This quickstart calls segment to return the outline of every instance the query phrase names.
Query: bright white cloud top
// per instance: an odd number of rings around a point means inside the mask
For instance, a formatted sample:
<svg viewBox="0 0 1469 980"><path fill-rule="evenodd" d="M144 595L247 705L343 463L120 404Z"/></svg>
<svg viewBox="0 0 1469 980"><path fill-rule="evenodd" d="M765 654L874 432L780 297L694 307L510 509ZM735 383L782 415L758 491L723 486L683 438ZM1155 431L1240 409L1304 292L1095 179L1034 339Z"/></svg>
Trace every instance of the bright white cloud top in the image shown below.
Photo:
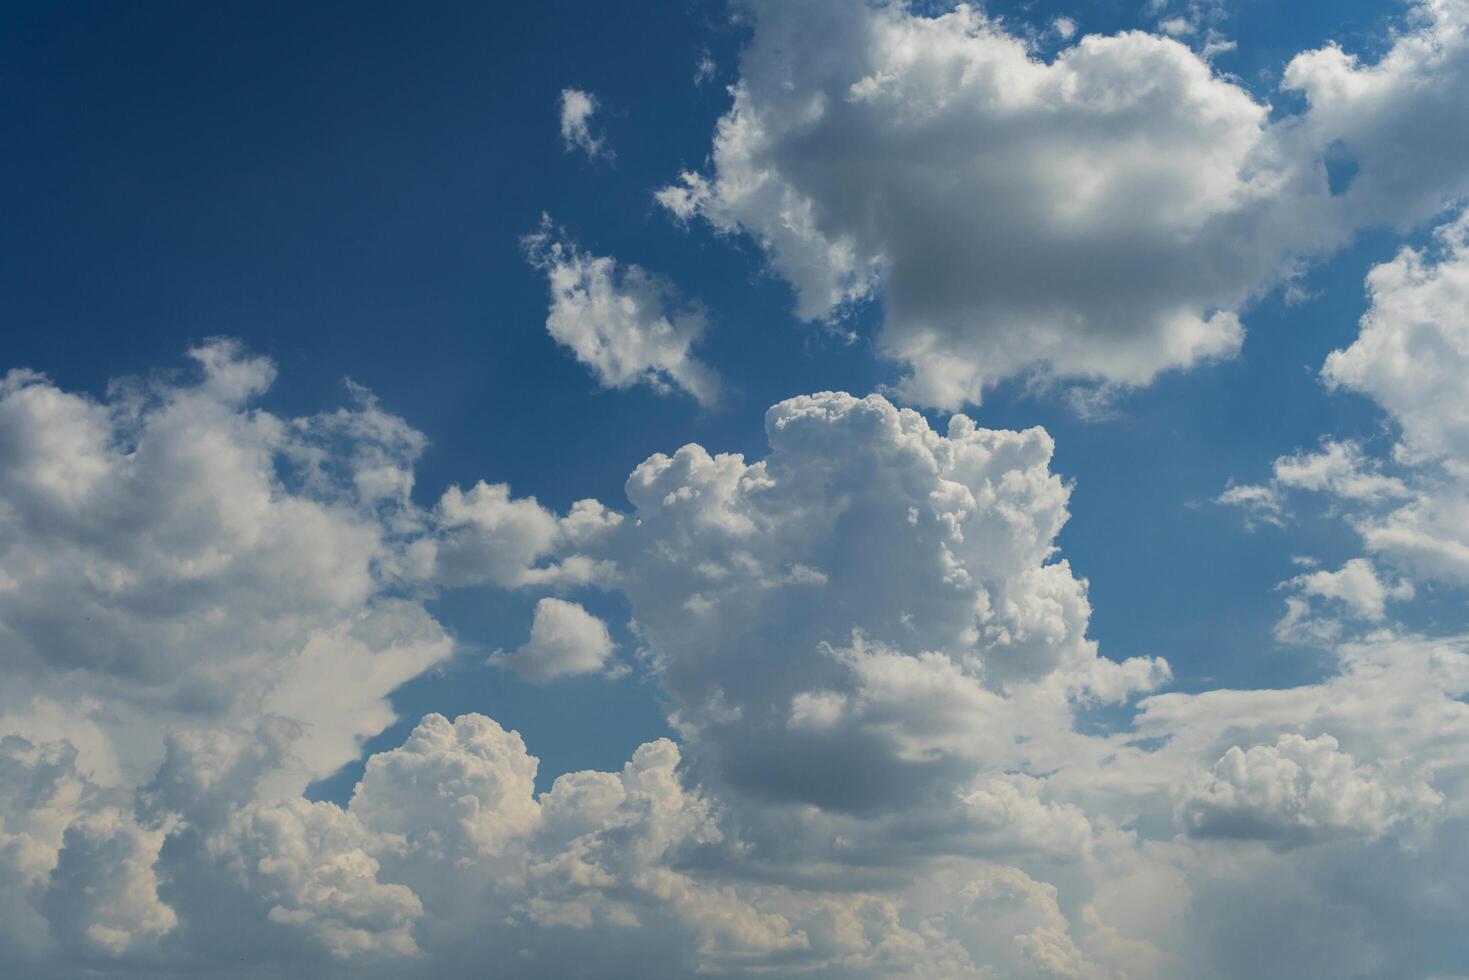
<svg viewBox="0 0 1469 980"><path fill-rule="evenodd" d="M1049 60L979 10L760 0L749 5L751 38L707 167L657 192L673 216L752 238L807 320L830 319L868 299L882 303L881 349L908 373L894 391L797 393L767 408L764 447L645 446L618 499L549 507L489 472L414 496L427 437L356 384L340 409L292 418L261 407L279 372L274 360L224 338L92 397L24 368L0 383L0 954L17 976L456 977L1186 978L1462 976L1469 891L1469 635L1404 628L1401 605L1469 584L1469 215L1469 3L1431 0L1369 65L1329 47L1296 55L1283 78L1306 107L1279 115L1178 39L1141 32L1087 37L1069 17L1050 22L1065 48ZM1052 468L1056 444L1045 428L993 429L956 410L1011 377L1131 386L1238 351L1248 304L1367 227L1429 225L1433 238L1372 267L1357 337L1324 360L1322 384L1370 398L1390 423L1390 449L1333 433L1220 491L1254 522L1284 529L1321 499L1361 546L1282 580L1279 640L1321 650L1319 674L1294 685L1234 689L1199 677L1177 686L1165 657L1110 658L1091 636L1091 589L1060 549L1075 489ZM694 352L710 328L704 309L640 266L586 253L548 220L520 244L550 288L546 330L607 390L648 386L695 412L719 404L720 374ZM656 691L674 737L647 741L612 771L570 771L537 792L537 746L481 712L399 719L392 692L451 662L485 657L547 693L637 672ZM535 606L507 650L472 649L443 620L440 599L509 595ZM608 155L589 127L596 99L567 88L560 123L567 148ZM366 756L359 781L336 802L307 800L307 787ZM1356 164L1345 189L1328 180L1326 156Z"/></svg>

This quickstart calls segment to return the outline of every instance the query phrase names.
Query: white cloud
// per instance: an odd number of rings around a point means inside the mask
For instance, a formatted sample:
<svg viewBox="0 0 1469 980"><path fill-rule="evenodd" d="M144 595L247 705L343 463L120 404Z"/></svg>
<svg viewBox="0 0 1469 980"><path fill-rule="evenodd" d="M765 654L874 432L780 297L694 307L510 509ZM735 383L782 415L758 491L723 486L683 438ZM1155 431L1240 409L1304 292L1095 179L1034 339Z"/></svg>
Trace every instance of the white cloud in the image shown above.
<svg viewBox="0 0 1469 980"><path fill-rule="evenodd" d="M560 94L559 101L561 138L567 151L580 150L593 160L601 158L611 160L615 155L602 136L594 135L591 130L591 119L600 107L600 101L591 93L572 88L565 88Z"/></svg>
<svg viewBox="0 0 1469 980"><path fill-rule="evenodd" d="M1242 484L1229 486L1215 498L1215 502L1223 505L1240 507L1245 511L1247 527L1254 529L1254 520L1284 528L1286 521L1283 498L1277 487L1270 485Z"/></svg>
<svg viewBox="0 0 1469 980"><path fill-rule="evenodd" d="M561 677L606 671L614 649L606 624L576 603L546 596L536 604L529 641L513 652L493 655L491 662L510 668L529 681L541 683Z"/></svg>
<svg viewBox="0 0 1469 980"><path fill-rule="evenodd" d="M622 389L643 383L660 392L679 388L705 405L716 401L720 385L716 374L691 353L707 331L707 319L701 306L683 301L672 285L634 264L619 264L614 258L586 255L544 216L540 230L522 240L531 263L546 274L550 287L551 303L546 326L552 337L591 370L603 387Z"/></svg>
<svg viewBox="0 0 1469 980"><path fill-rule="evenodd" d="M845 838L828 860L896 864L915 851L977 853L1032 848L1074 854L1090 845L1088 822L1041 799L1025 806L995 808L993 821L977 821L969 800L993 799L990 777L999 770L1043 771L1064 757L1075 703L1089 699L1123 700L1168 678L1166 664L1140 659L1121 664L1099 658L1085 631L1090 611L1083 584L1054 555L1054 539L1066 517L1067 487L1049 471L1051 440L1042 430L989 431L958 415L941 434L916 412L898 409L881 397L827 393L787 400L766 413L770 455L757 463L687 445L672 456L655 455L635 470L626 487L634 510L611 543L649 664L666 694L693 773L743 813L754 860L780 869L795 837L820 853Z"/></svg>
<svg viewBox="0 0 1469 980"><path fill-rule="evenodd" d="M1469 191L1469 110L1462 95L1469 78L1469 5L1462 0L1424 0L1409 7L1407 28L1393 35L1391 47L1372 65L1334 45L1296 55L1287 67L1282 87L1304 94L1310 108L1303 118L1305 132L1318 153L1332 147L1340 160L1354 164L1357 170L1341 201L1357 220L1403 227L1431 217L1447 203Z"/></svg>
<svg viewBox="0 0 1469 980"><path fill-rule="evenodd" d="M1280 194L1304 178L1275 151L1264 108L1178 43L1139 33L1086 37L1048 63L1032 59L1024 42L968 7L931 19L897 6L817 12L811 5L759 6L755 38L742 63L742 82L714 140L712 179L692 174L659 197L680 218L700 213L723 231L745 230L765 247L774 269L795 286L799 316L825 318L880 289L886 313L881 346L913 371L903 388L906 396L948 408L979 400L983 388L1011 375L1036 372L1139 385L1163 370L1234 353L1244 333L1234 312L1270 275L1284 248ZM822 58L787 60L781 51L822 50Z"/></svg>
<svg viewBox="0 0 1469 980"><path fill-rule="evenodd" d="M1406 247L1391 261L1375 266L1366 277L1370 308L1362 319L1360 334L1350 346L1329 355L1321 372L1328 384L1365 393L1384 408L1401 425L1405 451L1410 458L1422 460L1445 458L1469 466L1469 212L1463 212L1436 230L1434 250L1427 252Z"/></svg>
<svg viewBox="0 0 1469 980"><path fill-rule="evenodd" d="M411 852L422 851L428 860L449 863L502 852L510 842L530 831L540 814L532 798L537 761L529 756L518 733L508 732L483 715L465 715L452 722L440 715L428 715L419 724L402 747L371 757L349 805L351 813L377 832L395 837Z"/></svg>
<svg viewBox="0 0 1469 980"><path fill-rule="evenodd" d="M1368 504L1411 497L1412 493L1402 479L1384 474L1379 460L1365 456L1359 442L1326 439L1318 452L1301 452L1277 458L1273 464L1272 479L1266 484L1231 484L1214 499L1216 503L1241 507L1248 527L1256 521L1284 528L1291 517L1286 508L1289 491L1298 490L1326 493L1346 501Z"/></svg>
<svg viewBox="0 0 1469 980"><path fill-rule="evenodd" d="M958 415L941 428L880 398L828 393L785 400L766 415L770 453L756 461L691 445L640 464L627 481L628 516L584 500L562 516L487 482L418 509L407 495L420 436L365 399L341 413L284 421L250 406L273 372L229 345L213 345L202 381L121 385L107 401L85 400L28 375L1 397L0 626L15 635L16 685L1 701L0 754L0 945L17 969L39 976L114 971L302 977L345 970L364 977L473 974L492 959L527 977L691 975L1206 977L1339 975L1366 961L1412 976L1462 962L1433 950L1459 933L1469 821L1469 661L1464 642L1377 633L1333 648L1337 666L1317 683L1288 689L1155 694L1140 702L1136 723L1106 735L1080 731L1088 707L1148 694L1169 678L1161 660L1108 661L1089 638L1086 585L1055 552L1070 490L1050 469L1052 441L1043 430L989 431ZM421 601L429 587L566 588L593 581L627 599L648 678L657 684L681 740L644 744L619 772L570 772L536 795L537 761L518 734L481 715L426 716L399 747L371 755L348 806L304 800L300 790L393 720L386 693L451 650ZM520 656L606 668L606 629L571 600L545 598ZM1395 587L1362 562L1303 574L1292 588L1381 624ZM132 661L77 652L39 616L44 585L140 642ZM1295 928L1271 947L1279 963L1256 970L1239 938L1289 907ZM1343 467L1310 462L1300 479L1329 487ZM337 582L302 583L292 561L338 573ZM1344 875L1375 887L1345 894L1333 881ZM1363 506L1399 507L1398 497L1366 495ZM241 516L212 511L226 491ZM1320 946L1345 921L1352 940Z"/></svg>
<svg viewBox="0 0 1469 980"><path fill-rule="evenodd" d="M298 798L248 806L232 814L229 825L211 839L211 856L239 879L266 911L268 922L290 929L310 931L334 957L410 956L418 952L410 927L424 914L421 901L406 885L378 882L379 863L370 852L375 849L375 839L354 816L329 803L309 803Z"/></svg>
<svg viewBox="0 0 1469 980"><path fill-rule="evenodd" d="M1353 615L1371 621L1381 621L1385 615L1386 603L1389 599L1401 600L1413 598L1413 589L1410 583L1404 582L1393 585L1383 584L1370 560L1361 558L1349 559L1337 572L1318 570L1298 576L1286 583L1304 595L1340 601Z"/></svg>
<svg viewBox="0 0 1469 980"><path fill-rule="evenodd" d="M403 521L412 519L397 491L383 496L383 472L407 472L423 443L415 432L393 427L369 399L335 414L286 421L248 406L273 380L274 367L221 340L192 352L201 370L196 383L136 382L117 385L106 402L66 393L39 376L13 371L0 386L0 645L12 681L0 697L0 716L18 731L54 738L45 704L65 704L97 725L79 762L85 772L141 781L158 765L163 731L192 719L251 725L263 709L311 724L298 749L302 783L356 757L362 739L379 731L394 717L384 698L392 689L451 653L451 640L417 603L387 595L386 573L397 561ZM338 672L355 678L301 698L301 685Z"/></svg>
<svg viewBox="0 0 1469 980"><path fill-rule="evenodd" d="M1277 458L1269 485L1228 487L1219 500L1244 506L1253 518L1283 524L1286 493L1301 490L1324 493L1350 508L1348 516L1370 553L1415 579L1469 583L1469 536L1463 531L1469 512L1469 299L1469 218L1462 212L1436 230L1432 250L1404 249L1392 260L1373 267L1366 278L1370 304L1355 342L1328 355L1321 376L1330 387L1366 394L1386 411L1401 435L1389 461L1399 472L1395 476L1384 472L1384 461L1366 456L1359 443L1325 440L1320 451Z"/></svg>
<svg viewBox="0 0 1469 980"><path fill-rule="evenodd" d="M1178 821L1193 836L1272 840L1284 844L1301 843L1343 832L1378 836L1396 821L1410 817L1416 809L1436 806L1442 800L1424 787L1398 787L1389 784L1373 767L1358 766L1350 755L1339 751L1338 741L1327 734L1314 739L1286 733L1272 745L1232 746L1211 768L1186 788L1178 806Z"/></svg>
<svg viewBox="0 0 1469 980"><path fill-rule="evenodd" d="M1444 0L1421 7L1426 27L1399 37L1379 65L1361 66L1330 48L1296 57L1285 84L1307 95L1308 113L1271 122L1268 108L1207 62L1229 46L1210 29L1202 56L1172 39L1136 32L1083 38L1048 62L1033 57L1025 41L968 5L932 18L901 4L852 3L835 5L758 3L733 102L714 135L711 174L686 173L656 197L680 221L702 214L718 231L747 233L764 249L774 270L795 288L797 315L814 320L839 316L849 304L879 296L885 309L880 348L911 371L900 390L915 401L948 408L979 401L985 388L1013 375L1064 376L1117 385L1145 384L1160 372L1234 354L1244 336L1238 313L1252 297L1291 277L1304 259L1336 247L1362 224L1421 221L1469 185L1469 153L1462 116L1465 5ZM1351 191L1333 198L1323 159L1347 146L1360 168ZM1215 5L1195 5L1164 25L1179 31L1216 18ZM821 57L789 58L792 50L821 52Z"/></svg>

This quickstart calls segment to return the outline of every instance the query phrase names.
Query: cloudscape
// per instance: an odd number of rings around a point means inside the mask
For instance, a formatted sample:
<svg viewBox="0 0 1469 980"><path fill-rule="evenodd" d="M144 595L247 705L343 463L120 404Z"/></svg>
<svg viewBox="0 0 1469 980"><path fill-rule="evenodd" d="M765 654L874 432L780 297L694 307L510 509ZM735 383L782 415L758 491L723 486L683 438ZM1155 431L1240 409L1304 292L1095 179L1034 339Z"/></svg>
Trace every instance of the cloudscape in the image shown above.
<svg viewBox="0 0 1469 980"><path fill-rule="evenodd" d="M1043 978L1168 980L1469 978L1469 0L1113 0L1071 5L1044 0L671 0L665 3L14 4L3 16L0 409L0 974L30 978Z"/></svg>

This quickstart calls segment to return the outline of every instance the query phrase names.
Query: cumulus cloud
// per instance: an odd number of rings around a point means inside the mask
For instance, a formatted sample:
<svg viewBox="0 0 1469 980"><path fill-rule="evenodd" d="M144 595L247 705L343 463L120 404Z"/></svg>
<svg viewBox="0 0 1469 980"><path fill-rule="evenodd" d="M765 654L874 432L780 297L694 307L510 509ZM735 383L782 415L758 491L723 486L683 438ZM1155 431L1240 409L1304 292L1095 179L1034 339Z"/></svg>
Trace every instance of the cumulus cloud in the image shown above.
<svg viewBox="0 0 1469 980"><path fill-rule="evenodd" d="M1460 0L1423 0L1410 6L1405 28L1394 35L1390 46L1375 63L1368 64L1334 44L1295 56L1285 70L1283 88L1303 94L1310 106L1301 123L1314 148L1329 148L1341 163L1353 166L1355 174L1342 194L1344 204L1358 220L1403 227L1431 217L1450 201L1469 190L1469 111L1461 95L1469 79L1469 5Z"/></svg>
<svg viewBox="0 0 1469 980"><path fill-rule="evenodd" d="M1464 530L1469 508L1469 212L1462 212L1436 230L1432 252L1405 248L1392 260L1374 267L1366 278L1370 304L1354 343L1329 355L1321 373L1329 385L1367 394L1390 415L1402 434L1393 456L1410 468L1411 490L1405 503L1390 512L1361 515L1356 525L1368 549L1417 577L1463 584L1469 581L1469 537Z"/></svg>
<svg viewBox="0 0 1469 980"><path fill-rule="evenodd" d="M576 603L546 596L536 604L529 641L513 652L491 656L491 662L507 667L533 683L542 683L555 678L606 671L614 649L606 624Z"/></svg>
<svg viewBox="0 0 1469 980"><path fill-rule="evenodd" d="M286 419L260 408L275 366L224 340L200 345L191 371L120 382L91 398L19 369L0 382L0 953L25 975L476 976L492 961L514 976L1185 977L1463 974L1462 915L1469 898L1469 639L1405 634L1387 616L1421 578L1462 581L1466 457L1463 437L1464 219L1373 271L1361 337L1327 363L1327 382L1374 397L1401 430L1390 461L1339 439L1277 461L1268 482L1227 492L1283 523L1292 493L1323 492L1342 508L1372 554L1295 576L1286 587L1313 623L1332 610L1319 680L1283 689L1170 691L1163 659L1107 659L1090 636L1088 587L1056 549L1071 490L1053 471L1047 432L988 430L959 414L940 424L880 397L824 392L780 401L765 416L769 451L758 460L693 444L650 456L627 479L628 514L586 499L560 514L490 478L415 503L414 465L427 440L357 387L339 410ZM909 366L908 396L952 405L1017 372L1127 384L1234 349L1240 307L1303 251L1328 247L1364 221L1421 219L1461 185L1462 3L1428 3L1373 66L1327 49L1296 58L1286 76L1310 109L1283 122L1180 43L1140 34L1084 38L1047 63L973 9L926 18L903 6L761 6L710 171L659 195L673 213L756 235L812 319L882 292L885 349ZM396 720L389 694L455 652L426 603L443 588L537 589L528 643L500 659L533 679L608 669L610 635L569 593L587 586L615 592L630 608L635 661L657 689L677 738L643 744L620 770L569 772L537 794L537 760L520 735L479 714L423 717L400 746L371 754L346 806L302 795ZM584 255L548 228L526 245L552 282L551 332L612 388L644 383L711 398L713 379L690 353L705 323L643 271ZM1358 166L1350 186L1331 193L1322 160L1331 146ZM597 154L590 99L573 113L572 145ZM1388 154L1437 129L1442 152ZM1151 13L1208 23L1196 4Z"/></svg>
<svg viewBox="0 0 1469 980"><path fill-rule="evenodd" d="M700 306L684 301L671 284L634 264L619 264L615 258L587 255L545 216L540 229L522 240L531 264L546 274L550 287L551 303L546 326L551 336L590 369L603 387L622 389L643 383L662 393L678 388L706 405L718 399L718 376L691 353L708 330L706 315Z"/></svg>
<svg viewBox="0 0 1469 980"><path fill-rule="evenodd" d="M1184 790L1177 820L1193 836L1258 839L1295 844L1337 833L1378 834L1419 807L1437 805L1439 797L1422 787L1402 788L1390 785L1374 768L1358 766L1350 755L1339 751L1338 740L1326 734L1312 740L1291 733L1280 737L1274 745L1258 745L1245 749L1233 745L1209 771Z"/></svg>
<svg viewBox="0 0 1469 980"><path fill-rule="evenodd" d="M39 976L119 971L263 976L477 974L492 959L527 977L694 975L1221 977L1249 972L1236 943L1220 943L1241 881L1293 902L1295 920L1352 916L1354 944L1322 954L1305 930L1279 943L1269 977L1341 972L1362 957L1423 974L1425 934L1457 935L1458 920L1423 905L1425 889L1462 908L1469 780L1469 657L1464 642L1378 634L1333 646L1337 668L1315 684L1279 690L1154 693L1170 676L1160 659L1107 660L1089 637L1087 588L1055 550L1071 491L1051 470L1052 439L1042 430L987 430L960 414L941 427L880 397L825 393L781 401L765 417L770 452L756 461L691 445L646 459L627 479L628 514L585 500L560 516L491 482L414 505L411 465L424 440L360 392L349 409L285 420L252 406L274 371L235 346L203 348L196 375L119 385L105 401L69 394L37 376L13 375L1 404L0 618L16 668L0 723L0 944L22 971ZM401 745L370 755L347 805L304 799L305 781L331 771L394 719L385 695L453 650L422 603L438 588L577 588L615 589L629 603L639 663L659 689L679 738L642 745L618 772L570 772L536 793L537 760L520 735L479 714L423 717ZM612 649L604 626L570 598L544 597L512 667L605 670ZM1293 588L1377 623L1395 585L1351 561L1338 572L1312 571ZM130 658L76 650L39 615L45 585L139 644ZM1141 696L1134 724L1088 734L1082 713ZM302 584L289 565L325 540L338 581ZM1331 875L1373 876L1373 894L1343 897ZM242 528L216 511L223 492L255 522ZM141 520L160 493L183 523ZM207 699L193 673L226 678Z"/></svg>
<svg viewBox="0 0 1469 980"><path fill-rule="evenodd" d="M1443 1L1421 6L1416 30L1400 35L1379 64L1363 67L1332 47L1296 57L1284 80L1310 103L1306 115L1271 122L1268 108L1206 61L1224 43L1214 38L1200 55L1174 39L1139 32L1085 36L1047 62L1035 58L1023 39L969 5L928 17L903 4L754 3L755 36L744 53L733 105L717 126L710 174L687 172L656 197L680 221L700 215L721 232L751 235L795 292L797 314L811 321L839 316L848 305L877 296L885 309L880 348L910 370L899 390L917 402L949 408L980 400L985 388L1015 375L1072 377L1119 385L1145 384L1160 372L1234 354L1244 337L1238 313L1253 296L1292 275L1302 259L1333 248L1364 223L1420 221L1464 189L1469 173L1469 146L1437 134L1462 131L1463 3ZM1332 196L1325 159L1345 146L1360 169L1345 195ZM1167 25L1195 30L1196 18L1175 16ZM821 57L789 58L792 50L821 52Z"/></svg>
<svg viewBox="0 0 1469 980"><path fill-rule="evenodd" d="M572 88L566 88L560 93L559 100L561 138L567 151L580 150L591 160L604 159L611 160L616 155L606 145L604 137L591 133L591 120L600 107L600 101L591 93Z"/></svg>
<svg viewBox="0 0 1469 980"><path fill-rule="evenodd" d="M287 421L247 406L273 379L274 367L222 340L196 349L197 382L125 382L104 402L65 392L39 376L15 370L0 385L0 643L10 682L0 700L0 717L14 720L22 734L47 735L48 704L73 704L82 730L92 716L101 734L80 746L84 771L138 779L158 764L162 731L191 719L250 724L263 709L311 726L297 749L303 779L324 774L356 756L362 739L380 730L394 717L384 698L393 688L449 655L452 643L419 604L390 595L388 576L401 544L402 496L384 491L384 473L409 471L422 439L390 424L370 399L335 414ZM338 672L355 678L301 699L301 687ZM329 444L337 447L333 465L326 465Z"/></svg>
<svg viewBox="0 0 1469 980"><path fill-rule="evenodd" d="M1085 633L1090 610L1083 583L1054 554L1054 539L1066 518L1067 487L1049 470L1052 441L1042 430L991 431L957 415L943 431L881 397L826 393L781 402L766 414L770 454L757 462L692 446L646 460L627 481L633 511L612 545L644 649L642 657L670 699L671 721L684 741L690 771L741 812L752 860L776 875L789 875L794 851L820 854L834 868L847 863L900 865L920 853L989 854L1031 850L1075 856L1090 848L1093 829L1084 816L1049 799L1044 783L996 783L1000 772L1044 772L1067 754L1073 712L1090 700L1123 700L1168 678L1166 663L1139 658L1121 664L1101 658Z"/></svg>
<svg viewBox="0 0 1469 980"><path fill-rule="evenodd" d="M1399 435L1388 460L1367 455L1360 443L1325 439L1319 451L1277 458L1268 484L1229 486L1218 501L1242 506L1251 519L1284 525L1289 493L1303 491L1322 493L1343 506L1368 551L1412 579L1461 584L1469 580L1469 541L1462 529L1469 510L1469 326L1469 220L1462 211L1435 230L1431 249L1403 248L1395 258L1372 268L1366 279L1370 303L1354 342L1328 355L1321 374L1328 387L1367 395L1385 411Z"/></svg>
<svg viewBox="0 0 1469 980"><path fill-rule="evenodd" d="M1416 461L1446 458L1454 462L1469 461L1469 212L1463 212L1437 229L1432 250L1405 248L1392 260L1374 267L1366 277L1370 307L1362 319L1360 333L1351 345L1329 355L1321 372L1329 385L1365 393L1384 408L1401 425L1405 454Z"/></svg>

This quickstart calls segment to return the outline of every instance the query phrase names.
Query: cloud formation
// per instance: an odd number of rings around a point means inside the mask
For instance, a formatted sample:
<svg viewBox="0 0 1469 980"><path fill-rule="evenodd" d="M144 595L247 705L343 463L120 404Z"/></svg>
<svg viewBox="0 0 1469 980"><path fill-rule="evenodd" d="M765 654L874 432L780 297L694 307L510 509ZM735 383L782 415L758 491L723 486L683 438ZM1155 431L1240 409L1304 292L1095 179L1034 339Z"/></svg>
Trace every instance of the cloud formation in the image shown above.
<svg viewBox="0 0 1469 980"><path fill-rule="evenodd" d="M1239 314L1251 298L1290 277L1304 260L1335 248L1361 225L1420 222L1469 187L1469 148L1461 134L1469 9L1456 0L1425 2L1377 65L1364 65L1333 47L1298 55L1285 71L1284 88L1305 95L1306 113L1272 121L1268 107L1179 41L1141 32L1084 36L1046 62L997 20L968 5L931 17L904 4L753 3L754 37L744 53L731 107L715 130L710 173L687 172L655 196L679 221L701 216L720 232L748 234L796 293L796 314L811 321L839 317L850 304L877 297L884 309L880 348L909 370L899 391L913 401L949 409L980 401L985 389L1009 377L1070 378L1106 385L1143 385L1161 372L1235 354L1244 336ZM1333 196L1327 155L1357 167L1351 187ZM820 57L790 58L790 51L820 51Z"/></svg>
<svg viewBox="0 0 1469 980"><path fill-rule="evenodd" d="M939 422L878 395L807 393L769 408L760 458L693 444L652 453L626 479L626 509L585 499L558 513L496 476L421 496L413 472L428 439L352 384L343 408L290 419L265 409L276 366L228 339L198 344L187 368L119 381L92 397L19 369L0 382L0 957L25 976L471 977L495 962L509 975L1180 978L1469 975L1462 939L1469 884L1469 637L1417 635L1395 621L1400 604L1469 582L1469 218L1372 270L1359 337L1326 360L1324 382L1373 399L1392 425L1392 453L1329 436L1222 497L1284 527L1305 493L1322 494L1360 536L1364 553L1290 577L1278 639L1319 648L1318 677L1289 688L1175 690L1162 657L1106 657L1090 634L1090 589L1057 548L1071 502L1044 429L992 430L959 413ZM1284 78L1308 108L1273 121L1263 104L1180 42L1137 32L1076 40L1049 61L970 7L929 18L904 5L754 4L753 36L710 165L658 197L676 216L755 236L811 320L880 295L886 351L908 367L904 396L954 406L1015 374L1130 384L1237 349L1245 303L1364 224L1422 222L1465 187L1465 3L1433 0L1367 65L1331 47L1295 57ZM568 772L537 793L534 746L484 714L421 717L400 745L361 755L397 719L391 693L457 653L431 602L449 589L506 589L537 600L522 646L493 658L531 681L635 669L657 692L676 737L642 744L618 770ZM705 314L642 268L586 254L547 222L524 246L552 286L547 330L611 389L643 384L713 402L718 381L692 352L707 329ZM567 146L599 156L592 97L569 89L561 105ZM363 772L344 803L307 799L308 785L360 760ZM588 590L627 604L631 641L618 659L610 634ZM1186 37L1210 32L1205 4L1150 11ZM1327 158L1356 167L1346 186L1331 186Z"/></svg>
<svg viewBox="0 0 1469 980"><path fill-rule="evenodd" d="M545 597L536 604L528 642L513 652L493 655L490 662L509 668L533 683L542 683L560 677L601 672L608 669L608 661L615 649L606 624L578 604L553 597Z"/></svg>
<svg viewBox="0 0 1469 980"><path fill-rule="evenodd" d="M274 368L227 342L198 349L194 374L117 384L105 401L68 393L34 374L12 374L0 402L4 519L0 613L14 672L0 715L0 942L10 960L37 977L111 970L264 976L475 974L488 959L512 957L514 975L715 975L1202 977L1335 974L1368 960L1423 973L1457 923L1469 788L1469 660L1463 640L1344 634L1320 683L1280 690L1155 693L1170 675L1162 660L1102 658L1089 636L1086 585L1055 552L1070 490L1050 471L1051 439L1043 430L991 431L956 415L942 429L881 397L824 393L785 400L766 414L769 455L755 461L694 446L649 457L627 480L628 514L585 500L562 516L490 482L415 505L411 464L425 440L358 389L343 410L285 420L256 407ZM401 746L371 755L347 805L304 799L306 782L331 772L394 719L387 693L452 654L453 644L422 603L439 588L613 589L630 604L640 669L662 690L678 740L644 744L619 772L571 772L536 794L537 761L520 737L483 715L425 716ZM606 628L570 598L544 596L510 665L534 675L608 669ZM1238 942L1241 882L1292 903L1294 922L1347 915L1358 939L1323 955L1311 926L1276 944L1277 965L1252 964ZM1298 584L1375 622L1387 602L1351 564ZM1136 721L1107 735L1087 732L1085 712L1138 699ZM56 632L60 601L106 619L114 636ZM1345 902L1332 876L1370 873L1377 891ZM223 493L253 521L243 529L217 509Z"/></svg>
<svg viewBox="0 0 1469 980"><path fill-rule="evenodd" d="M569 152L579 150L592 160L603 159L612 160L616 154L606 145L604 137L591 133L591 120L600 107L599 101L593 94L573 88L566 88L560 92L559 103L560 114L559 118L560 134L564 147Z"/></svg>
<svg viewBox="0 0 1469 980"><path fill-rule="evenodd" d="M551 336L589 368L602 386L620 390L644 383L660 393L679 389L706 405L717 400L720 385L716 374L691 353L708 330L706 314L698 304L685 301L671 284L634 264L621 264L614 258L587 255L544 215L540 229L521 240L530 262L547 276L551 298L546 327Z"/></svg>

